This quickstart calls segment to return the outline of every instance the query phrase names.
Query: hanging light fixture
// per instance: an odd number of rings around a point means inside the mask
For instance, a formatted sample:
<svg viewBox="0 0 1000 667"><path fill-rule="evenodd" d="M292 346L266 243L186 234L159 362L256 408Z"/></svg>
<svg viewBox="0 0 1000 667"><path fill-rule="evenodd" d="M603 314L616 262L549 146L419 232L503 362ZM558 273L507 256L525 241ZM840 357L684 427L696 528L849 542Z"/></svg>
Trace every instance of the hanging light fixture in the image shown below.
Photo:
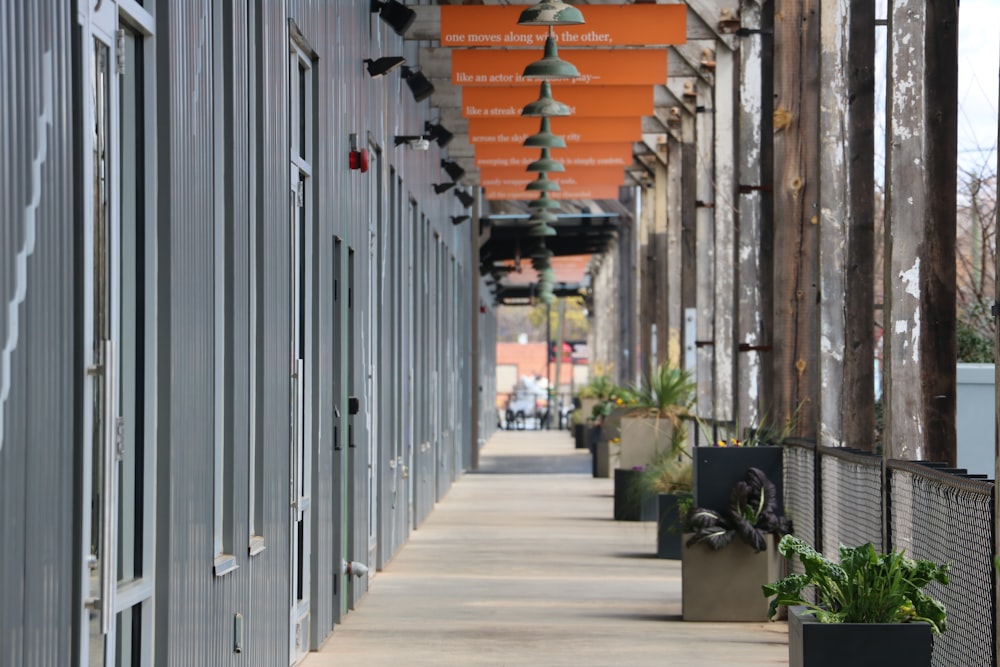
<svg viewBox="0 0 1000 667"><path fill-rule="evenodd" d="M523 73L524 78L550 80L575 78L580 76L576 67L571 63L559 59L555 38L550 29L550 33L545 42L544 55L542 59L528 64Z"/></svg>
<svg viewBox="0 0 1000 667"><path fill-rule="evenodd" d="M541 152L541 157L537 160L530 163L525 169L530 172L544 172L548 173L555 172L564 172L565 168L563 164L551 158L548 148L543 148Z"/></svg>
<svg viewBox="0 0 1000 667"><path fill-rule="evenodd" d="M403 36L406 31L416 19L416 12L396 0L371 0L370 5L370 9L371 13L378 13L382 21L388 24L398 35Z"/></svg>
<svg viewBox="0 0 1000 667"><path fill-rule="evenodd" d="M425 133L429 134L437 143L442 148L446 147L454 137L453 133L448 130L443 126L439 124L435 124L425 120Z"/></svg>
<svg viewBox="0 0 1000 667"><path fill-rule="evenodd" d="M555 223L558 219L556 215L544 210L540 210L532 213L527 222L528 225Z"/></svg>
<svg viewBox="0 0 1000 667"><path fill-rule="evenodd" d="M552 209L556 209L560 208L560 204L556 201L549 198L547 193L543 192L537 200L533 200L528 203L529 207L535 210Z"/></svg>
<svg viewBox="0 0 1000 667"><path fill-rule="evenodd" d="M550 130L550 126L548 117L543 117L541 121L539 132L526 138L522 145L526 147L549 148L566 148L566 143L563 137L552 134Z"/></svg>
<svg viewBox="0 0 1000 667"><path fill-rule="evenodd" d="M465 171L457 162L441 159L440 163L442 167L453 181L459 181L465 173Z"/></svg>
<svg viewBox="0 0 1000 667"><path fill-rule="evenodd" d="M530 117L539 116L569 116L572 112L571 108L567 105L552 99L551 84L546 80L541 83L539 99L526 105L522 110L521 115Z"/></svg>
<svg viewBox="0 0 1000 667"><path fill-rule="evenodd" d="M533 191L550 192L559 191L560 187L558 183L547 178L546 172L540 172L538 177L533 181L529 182L525 189L529 191Z"/></svg>
<svg viewBox="0 0 1000 667"><path fill-rule="evenodd" d="M538 224L530 227L527 231L528 236L538 237L557 236L557 230L549 225L545 224Z"/></svg>
<svg viewBox="0 0 1000 667"><path fill-rule="evenodd" d="M551 26L556 25L577 25L586 23L582 14L578 9L559 0L545 0L522 10L518 21L519 25Z"/></svg>

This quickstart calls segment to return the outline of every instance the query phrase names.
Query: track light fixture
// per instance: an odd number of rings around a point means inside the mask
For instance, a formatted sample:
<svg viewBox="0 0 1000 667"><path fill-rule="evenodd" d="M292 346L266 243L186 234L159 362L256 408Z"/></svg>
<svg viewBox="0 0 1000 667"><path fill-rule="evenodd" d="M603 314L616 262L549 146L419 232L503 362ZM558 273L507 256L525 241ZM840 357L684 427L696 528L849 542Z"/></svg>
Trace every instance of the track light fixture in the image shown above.
<svg viewBox="0 0 1000 667"><path fill-rule="evenodd" d="M471 217L468 215L460 215L458 216L451 216L451 221L453 225L458 225L465 221Z"/></svg>
<svg viewBox="0 0 1000 667"><path fill-rule="evenodd" d="M394 146L407 145L410 149L421 150L427 150L430 145L430 138L423 135L394 135Z"/></svg>
<svg viewBox="0 0 1000 667"><path fill-rule="evenodd" d="M381 57L375 60L371 59L363 59L367 67L368 74L373 78L378 78L383 76L403 65L406 59L402 57Z"/></svg>
<svg viewBox="0 0 1000 667"><path fill-rule="evenodd" d="M433 189L436 194L441 194L447 191L457 184L453 182L449 182L447 183L437 183L433 184Z"/></svg>
<svg viewBox="0 0 1000 667"><path fill-rule="evenodd" d="M420 72L403 65L402 68L402 76L406 81L414 97L415 101L420 102L431 96L434 92L434 87L424 74Z"/></svg>
<svg viewBox="0 0 1000 667"><path fill-rule="evenodd" d="M472 206L475 200L474 196L468 193L463 190L455 190L454 194L460 201L464 207L468 208Z"/></svg>
<svg viewBox="0 0 1000 667"><path fill-rule="evenodd" d="M451 179L456 182L461 179L465 172L465 170L456 162L443 159L441 161L441 165Z"/></svg>
<svg viewBox="0 0 1000 667"><path fill-rule="evenodd" d="M370 9L371 13L379 13L381 20L388 24L401 37L412 24L416 18L416 12L396 0L371 0Z"/></svg>
<svg viewBox="0 0 1000 667"><path fill-rule="evenodd" d="M426 120L425 125L425 132L438 143L439 147L443 147L447 146L453 138L454 135L440 124L434 124Z"/></svg>

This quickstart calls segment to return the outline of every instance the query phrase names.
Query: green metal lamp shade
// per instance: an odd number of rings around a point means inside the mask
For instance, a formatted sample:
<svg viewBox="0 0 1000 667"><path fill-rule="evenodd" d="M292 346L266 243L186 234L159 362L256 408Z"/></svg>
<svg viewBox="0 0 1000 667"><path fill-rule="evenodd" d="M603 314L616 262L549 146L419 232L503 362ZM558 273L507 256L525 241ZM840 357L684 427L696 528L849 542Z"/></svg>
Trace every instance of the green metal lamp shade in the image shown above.
<svg viewBox="0 0 1000 667"><path fill-rule="evenodd" d="M548 117L542 117L539 132L526 138L522 145L526 147L549 148L566 148L566 143L563 137L552 134L550 130L550 126Z"/></svg>
<svg viewBox="0 0 1000 667"><path fill-rule="evenodd" d="M548 148L543 148L540 159L532 162L527 166L526 170L530 172L544 172L548 173L557 172L565 172L565 167L561 162L551 159Z"/></svg>
<svg viewBox="0 0 1000 667"><path fill-rule="evenodd" d="M534 5L528 7L521 12L518 22L519 25L539 25L543 26L556 25L577 25L585 23L582 13L578 9L559 0L544 0Z"/></svg>
<svg viewBox="0 0 1000 667"><path fill-rule="evenodd" d="M541 85L539 99L526 105L520 115L529 117L542 116L569 116L572 112L569 106L563 103L557 101L552 98L551 87L550 81L544 80Z"/></svg>
<svg viewBox="0 0 1000 667"><path fill-rule="evenodd" d="M549 198L547 194L543 192L537 200L533 200L528 203L528 207L535 210L554 209L560 208L560 204L556 201Z"/></svg>
<svg viewBox="0 0 1000 667"><path fill-rule="evenodd" d="M531 215L527 221L527 225L542 224L547 224L557 222L558 219L556 215L545 210L537 210Z"/></svg>
<svg viewBox="0 0 1000 667"><path fill-rule="evenodd" d="M528 253L532 259L543 259L547 261L555 254L544 245L544 241L540 241L535 249Z"/></svg>
<svg viewBox="0 0 1000 667"><path fill-rule="evenodd" d="M549 180L544 172L541 172L537 178L533 181L529 182L525 189L529 191L552 192L561 190L557 182Z"/></svg>
<svg viewBox="0 0 1000 667"><path fill-rule="evenodd" d="M523 72L524 78L549 80L575 78L580 76L576 67L571 63L561 60L558 56L555 38L550 35L546 40L543 58L528 65Z"/></svg>
<svg viewBox="0 0 1000 667"><path fill-rule="evenodd" d="M538 237L556 236L558 231L554 228L546 224L537 224L539 225L534 225L527 230L527 236Z"/></svg>

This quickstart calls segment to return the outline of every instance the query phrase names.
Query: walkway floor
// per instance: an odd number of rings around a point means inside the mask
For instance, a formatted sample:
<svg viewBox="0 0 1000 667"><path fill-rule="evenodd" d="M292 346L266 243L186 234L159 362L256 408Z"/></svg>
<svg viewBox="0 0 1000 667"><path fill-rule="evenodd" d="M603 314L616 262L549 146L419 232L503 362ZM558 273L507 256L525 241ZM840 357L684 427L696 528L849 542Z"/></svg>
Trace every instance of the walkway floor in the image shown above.
<svg viewBox="0 0 1000 667"><path fill-rule="evenodd" d="M637 667L668 665L672 667L787 665L787 636L785 623L697 623L681 621L680 561L655 559L655 523L612 521L612 480L591 478L589 452L574 449L567 431L517 431L497 433L482 451L481 471L463 476L387 568L374 577L369 594L335 631L322 650L306 658L304 667L351 666L377 667L524 666L576 667L622 665Z"/></svg>

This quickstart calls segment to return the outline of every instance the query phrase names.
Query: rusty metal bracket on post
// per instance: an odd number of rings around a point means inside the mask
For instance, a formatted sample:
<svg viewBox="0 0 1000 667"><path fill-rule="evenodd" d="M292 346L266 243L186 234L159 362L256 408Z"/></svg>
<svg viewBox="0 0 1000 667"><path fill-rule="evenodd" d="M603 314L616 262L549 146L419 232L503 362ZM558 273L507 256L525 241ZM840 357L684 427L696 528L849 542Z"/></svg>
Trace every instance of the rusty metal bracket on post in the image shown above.
<svg viewBox="0 0 1000 667"><path fill-rule="evenodd" d="M773 192L773 185L756 185L738 184L738 190L739 194L750 194L754 192Z"/></svg>
<svg viewBox="0 0 1000 667"><path fill-rule="evenodd" d="M753 345L745 343L740 343L738 346L738 351L741 352L757 351L762 352L769 352L773 349L771 345Z"/></svg>
<svg viewBox="0 0 1000 667"><path fill-rule="evenodd" d="M705 347L714 347L714 340L709 340L705 341L705 340L700 341L696 340L694 345L698 348Z"/></svg>

